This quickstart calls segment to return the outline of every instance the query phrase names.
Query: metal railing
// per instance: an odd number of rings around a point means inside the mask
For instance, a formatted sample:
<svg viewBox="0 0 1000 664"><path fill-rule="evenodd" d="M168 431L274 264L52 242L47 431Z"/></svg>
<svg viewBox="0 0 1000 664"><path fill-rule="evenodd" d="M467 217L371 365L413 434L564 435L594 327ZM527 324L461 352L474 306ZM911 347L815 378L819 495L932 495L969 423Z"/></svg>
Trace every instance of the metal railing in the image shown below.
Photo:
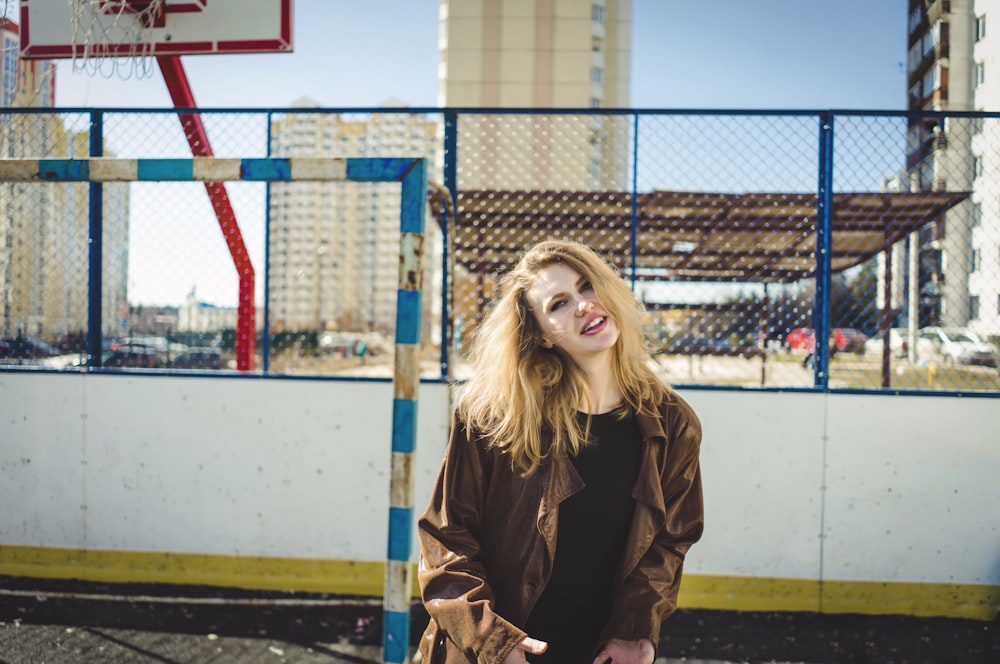
<svg viewBox="0 0 1000 664"><path fill-rule="evenodd" d="M585 109L292 108L286 109L179 109L200 116L217 158L425 157L431 186L424 269L419 360L423 378L462 378L464 345L494 293L496 278L528 244L552 235L580 239L611 258L649 310L649 331L665 379L674 384L750 388L1000 392L996 362L1000 322L1000 114L851 111L677 111ZM0 362L3 370L216 372L252 368L255 374L391 378L399 234L398 183L238 182L226 186L253 271L254 361L237 366L240 289L247 267L237 268L203 185L136 180L99 183L16 182L0 178ZM192 156L176 109L5 109L0 115L0 159L184 159Z"/></svg>

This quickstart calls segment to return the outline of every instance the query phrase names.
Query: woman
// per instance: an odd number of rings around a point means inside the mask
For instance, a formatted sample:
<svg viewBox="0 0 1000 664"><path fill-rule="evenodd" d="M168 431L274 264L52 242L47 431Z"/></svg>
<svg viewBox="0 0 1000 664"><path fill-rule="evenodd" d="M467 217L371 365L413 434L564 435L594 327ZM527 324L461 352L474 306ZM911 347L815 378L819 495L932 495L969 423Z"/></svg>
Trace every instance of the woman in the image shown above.
<svg viewBox="0 0 1000 664"><path fill-rule="evenodd" d="M692 409L660 380L651 366L643 333L643 309L617 273L593 251L580 243L550 240L531 247L502 282L500 297L477 330L471 353L474 371L459 399L448 448L428 509L419 522L421 554L419 581L430 621L419 646L422 662L652 664L662 621L675 610L684 554L703 532L703 510L699 464L700 422Z"/></svg>

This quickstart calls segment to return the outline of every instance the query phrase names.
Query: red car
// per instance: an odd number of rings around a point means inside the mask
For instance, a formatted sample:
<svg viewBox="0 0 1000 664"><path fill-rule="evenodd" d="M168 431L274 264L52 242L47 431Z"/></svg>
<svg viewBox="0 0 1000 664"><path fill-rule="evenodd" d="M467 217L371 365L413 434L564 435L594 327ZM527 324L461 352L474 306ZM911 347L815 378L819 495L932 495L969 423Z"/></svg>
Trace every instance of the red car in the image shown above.
<svg viewBox="0 0 1000 664"><path fill-rule="evenodd" d="M815 331L811 328L794 328L788 334L784 340L789 350L794 351L801 351L808 354L814 352L815 346Z"/></svg>
<svg viewBox="0 0 1000 664"><path fill-rule="evenodd" d="M853 328L833 328L833 334L838 352L850 352L863 353L868 337L860 330Z"/></svg>
<svg viewBox="0 0 1000 664"><path fill-rule="evenodd" d="M865 343L869 338L862 332L854 328L834 328L832 332L833 346L837 352L863 352ZM806 352L807 354L815 352L815 331L811 328L793 328L786 337L786 344L789 350Z"/></svg>

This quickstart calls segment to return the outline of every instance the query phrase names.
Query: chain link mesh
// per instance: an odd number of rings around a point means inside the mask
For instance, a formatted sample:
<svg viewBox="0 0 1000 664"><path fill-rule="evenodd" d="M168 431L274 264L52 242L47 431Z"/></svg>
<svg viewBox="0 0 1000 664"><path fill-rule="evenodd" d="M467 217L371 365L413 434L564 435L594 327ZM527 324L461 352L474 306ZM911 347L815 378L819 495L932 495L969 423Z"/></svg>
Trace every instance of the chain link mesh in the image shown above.
<svg viewBox="0 0 1000 664"><path fill-rule="evenodd" d="M452 207L431 194L424 257L423 375L441 376L446 358L452 375L462 378L464 345L495 294L496 280L530 244L550 236L581 240L609 258L647 306L655 359L671 384L939 390L998 390L997 342L1000 337L1000 166L995 158L1000 119L992 114L766 113L456 111L454 152L447 154L444 115L389 108L340 112L306 106L276 111L200 111L217 157L427 157L435 185L453 187ZM392 183L226 183L226 188L254 272L258 369L269 373L392 376L400 186ZM134 182L103 185L102 334L108 363L125 367L232 368L239 276L204 184ZM88 183L0 183L1 362L70 366L84 362L88 328L90 203ZM176 112L43 113L12 110L0 114L0 148L5 158L84 157L90 153L90 130L100 122L104 157L145 158L191 156ZM824 130L832 133L832 155L822 151Z"/></svg>

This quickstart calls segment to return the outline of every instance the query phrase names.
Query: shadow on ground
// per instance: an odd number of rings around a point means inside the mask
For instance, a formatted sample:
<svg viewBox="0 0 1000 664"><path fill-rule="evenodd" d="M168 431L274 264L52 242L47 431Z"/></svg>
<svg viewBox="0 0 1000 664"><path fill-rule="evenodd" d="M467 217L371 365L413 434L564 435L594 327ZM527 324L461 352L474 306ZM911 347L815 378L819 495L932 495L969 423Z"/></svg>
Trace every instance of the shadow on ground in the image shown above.
<svg viewBox="0 0 1000 664"><path fill-rule="evenodd" d="M129 657L104 661L191 661L188 656L227 662L227 657L195 653L222 653L222 649L207 650L206 638L229 640L228 653L236 661L374 661L338 650L330 644L349 644L369 652L381 644L381 609L377 602L363 598L333 598L317 595L229 592L220 598L217 589L171 587L169 598L162 586L148 587L58 583L0 577L0 662L59 661L47 648L66 648L67 638L57 639L51 634L81 634L102 636L102 656L110 656L116 641L128 641ZM716 660L728 662L1000 663L1000 623L946 618L693 610L680 610L665 625L659 654L672 660ZM428 618L421 606L414 607L411 622L411 643L415 643ZM60 626L60 630L28 636L32 626ZM76 645L77 655L96 655L96 646ZM262 650L267 657L249 657L248 650Z"/></svg>

